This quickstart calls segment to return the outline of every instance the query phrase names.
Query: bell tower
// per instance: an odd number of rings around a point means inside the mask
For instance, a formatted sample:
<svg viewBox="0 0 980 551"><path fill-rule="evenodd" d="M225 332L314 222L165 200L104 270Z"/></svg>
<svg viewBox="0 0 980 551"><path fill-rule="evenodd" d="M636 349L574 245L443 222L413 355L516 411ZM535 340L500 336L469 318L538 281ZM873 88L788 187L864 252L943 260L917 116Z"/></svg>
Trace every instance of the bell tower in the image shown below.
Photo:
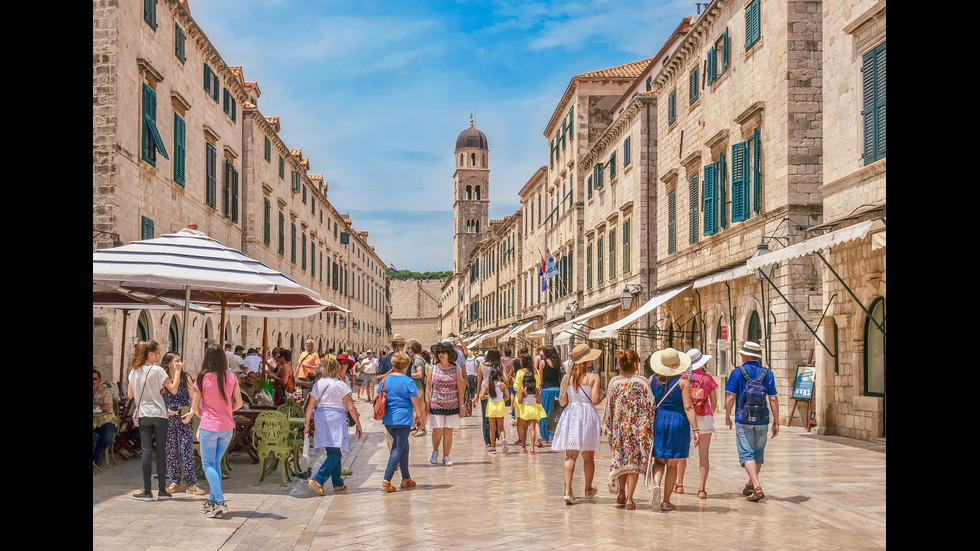
<svg viewBox="0 0 980 551"><path fill-rule="evenodd" d="M472 113L470 126L458 135L454 156L454 256L453 273L457 272L464 267L471 252L484 237L488 228L489 190L489 175L488 142L485 134L474 127Z"/></svg>

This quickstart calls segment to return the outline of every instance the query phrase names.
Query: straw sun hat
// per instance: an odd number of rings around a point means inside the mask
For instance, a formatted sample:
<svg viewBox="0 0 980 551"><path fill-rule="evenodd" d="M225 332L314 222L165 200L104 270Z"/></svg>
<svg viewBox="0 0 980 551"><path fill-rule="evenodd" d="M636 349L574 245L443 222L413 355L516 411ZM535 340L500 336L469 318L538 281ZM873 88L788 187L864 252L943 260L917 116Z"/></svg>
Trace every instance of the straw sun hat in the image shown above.
<svg viewBox="0 0 980 551"><path fill-rule="evenodd" d="M659 375L670 377L677 375L686 371L691 364L691 359L687 354L679 352L672 348L667 348L653 353L649 360L650 367L653 372Z"/></svg>
<svg viewBox="0 0 980 551"><path fill-rule="evenodd" d="M750 341L746 341L743 345L741 349L739 350L739 354L747 356L762 358L762 350L761 346L758 342Z"/></svg>
<svg viewBox="0 0 980 551"><path fill-rule="evenodd" d="M588 361L592 361L596 359L600 356L602 351L598 349L591 349L588 345L583 343L576 346L574 348L570 353L573 361L576 364Z"/></svg>

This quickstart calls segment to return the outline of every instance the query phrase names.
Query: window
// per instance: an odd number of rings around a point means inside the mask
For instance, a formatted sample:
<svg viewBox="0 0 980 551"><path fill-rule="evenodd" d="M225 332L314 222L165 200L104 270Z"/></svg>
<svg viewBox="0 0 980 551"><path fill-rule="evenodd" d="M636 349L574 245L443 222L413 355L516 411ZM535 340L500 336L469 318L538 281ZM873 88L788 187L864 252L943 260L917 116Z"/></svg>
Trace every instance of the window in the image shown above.
<svg viewBox="0 0 980 551"><path fill-rule="evenodd" d="M609 275L608 279L611 281L615 278L616 272L616 247L617 243L615 237L615 228L609 230L608 237L609 260L608 269Z"/></svg>
<svg viewBox="0 0 980 551"><path fill-rule="evenodd" d="M652 89L652 76L648 76L646 80L645 87L646 85L646 91L651 91Z"/></svg>
<svg viewBox="0 0 980 551"><path fill-rule="evenodd" d="M157 129L156 122L156 115L157 107L156 94L148 85L142 84L142 93L142 159L154 167L156 164L156 157L157 151L165 158L169 159L161 137Z"/></svg>
<svg viewBox="0 0 980 551"><path fill-rule="evenodd" d="M709 85L720 78L727 70L729 63L729 42L728 29L726 28L722 34L708 51L706 63L707 81Z"/></svg>
<svg viewBox="0 0 980 551"><path fill-rule="evenodd" d="M586 288L591 290L592 286L592 253L593 247L591 242L587 244L587 249L586 253L587 257L586 262Z"/></svg>
<svg viewBox="0 0 980 551"><path fill-rule="evenodd" d="M223 91L223 110L233 123L236 119L237 101L226 87Z"/></svg>
<svg viewBox="0 0 980 551"><path fill-rule="evenodd" d="M571 106L569 110L568 119L569 123L568 124L568 135L570 139L574 137L574 124L575 120L574 113L574 106Z"/></svg>
<svg viewBox="0 0 980 551"><path fill-rule="evenodd" d="M672 190L668 192L668 254L672 254L676 252L677 249L676 244L676 190Z"/></svg>
<svg viewBox="0 0 980 551"><path fill-rule="evenodd" d="M223 214L226 218L230 218L232 222L236 223L238 222L239 174L232 162L226 159L225 166L222 195L223 199Z"/></svg>
<svg viewBox="0 0 980 551"><path fill-rule="evenodd" d="M296 262L296 226L295 222L291 222L291 234L290 253L291 251L290 259L293 264L297 263Z"/></svg>
<svg viewBox="0 0 980 551"><path fill-rule="evenodd" d="M550 143L550 152L549 156L550 168L554 168L554 160L556 155L555 146L555 142L553 138Z"/></svg>
<svg viewBox="0 0 980 551"><path fill-rule="evenodd" d="M865 320L864 349L864 395L877 396L885 396L885 336L878 326L885 327L885 299L880 297L874 300L869 310L871 316Z"/></svg>
<svg viewBox="0 0 980 551"><path fill-rule="evenodd" d="M269 198L264 198L263 225L263 241L266 246L269 246L271 242L271 203Z"/></svg>
<svg viewBox="0 0 980 551"><path fill-rule="evenodd" d="M303 204L307 204L307 187L303 185L301 185L302 193L302 202Z"/></svg>
<svg viewBox="0 0 980 551"><path fill-rule="evenodd" d="M301 270L306 271L307 264L306 243L307 237L305 231L301 235Z"/></svg>
<svg viewBox="0 0 980 551"><path fill-rule="evenodd" d="M689 104L694 104L699 98L699 66L695 65L689 76Z"/></svg>
<svg viewBox="0 0 980 551"><path fill-rule="evenodd" d="M280 210L278 214L278 254L283 257L285 250L285 217L283 211Z"/></svg>
<svg viewBox="0 0 980 551"><path fill-rule="evenodd" d="M732 150L732 193L731 216L732 222L743 221L749 219L752 211L759 213L761 196L760 149L759 132L757 128L747 141L733 145Z"/></svg>
<svg viewBox="0 0 980 551"><path fill-rule="evenodd" d="M176 112L174 115L174 148L173 171L173 180L183 188L185 184L185 166L186 162L185 139L186 132L185 127L185 122Z"/></svg>
<svg viewBox="0 0 980 551"><path fill-rule="evenodd" d="M676 89L672 90L668 97L667 107L668 113L668 126L674 124L676 121Z"/></svg>
<svg viewBox="0 0 980 551"><path fill-rule="evenodd" d="M602 284L604 275L603 266L604 249L603 244L603 236L601 235L597 238L596 257L596 280L597 284Z"/></svg>
<svg viewBox="0 0 980 551"><path fill-rule="evenodd" d="M271 162L271 142L268 136L264 136L264 158L266 162Z"/></svg>
<svg viewBox="0 0 980 551"><path fill-rule="evenodd" d="M216 102L218 101L218 92L220 85L218 77L206 62L204 65L204 84L203 88L211 99Z"/></svg>
<svg viewBox="0 0 980 551"><path fill-rule="evenodd" d="M716 234L725 227L726 221L724 210L725 204L725 153L720 153L717 161L703 167L704 171L703 192L702 196L704 220L704 235L707 236Z"/></svg>
<svg viewBox="0 0 980 551"><path fill-rule="evenodd" d="M591 174L588 178L587 183L587 196L590 200L591 199L593 195L593 190L594 186L593 181L594 178Z"/></svg>
<svg viewBox="0 0 980 551"><path fill-rule="evenodd" d="M156 12L157 0L144 0L143 13L144 20L154 31L157 27L156 18Z"/></svg>
<svg viewBox="0 0 980 551"><path fill-rule="evenodd" d="M594 165L593 173L593 177L594 185L595 189L601 189L603 186L603 164L600 162Z"/></svg>
<svg viewBox="0 0 980 551"><path fill-rule="evenodd" d="M631 261L630 224L630 220L628 219L623 222L623 273L626 274L630 273L631 269Z"/></svg>
<svg viewBox="0 0 980 551"><path fill-rule="evenodd" d="M747 50L758 41L761 35L760 26L760 0L753 0L745 7L745 49Z"/></svg>
<svg viewBox="0 0 980 551"><path fill-rule="evenodd" d="M185 35L183 29L175 22L175 57L182 63L186 62L185 47Z"/></svg>
<svg viewBox="0 0 980 551"><path fill-rule="evenodd" d="M609 179L611 183L616 177L616 151L613 151L611 154L607 163L609 170Z"/></svg>
<svg viewBox="0 0 980 551"><path fill-rule="evenodd" d="M144 240L148 239L152 239L154 236L154 221L144 216L141 216L141 224L140 239Z"/></svg>
<svg viewBox="0 0 980 551"><path fill-rule="evenodd" d="M760 317L757 311L753 311L750 316L750 319L748 323L746 335L746 340L753 341L762 344L762 334Z"/></svg>
<svg viewBox="0 0 980 551"><path fill-rule="evenodd" d="M216 160L217 156L215 147L210 143L206 143L206 190L205 197L207 206L216 209L217 205L216 200L216 178L217 164Z"/></svg>
<svg viewBox="0 0 980 551"><path fill-rule="evenodd" d="M284 159L282 155L280 155L279 158L279 177L281 180L284 179L284 172L285 174L284 165Z"/></svg>
<svg viewBox="0 0 980 551"><path fill-rule="evenodd" d="M689 178L689 243L694 244L698 242L699 236L700 203L698 198L699 194L699 175L696 173Z"/></svg>
<svg viewBox="0 0 980 551"><path fill-rule="evenodd" d="M886 42L878 46L863 56L862 66L863 94L863 108L861 113L863 120L864 151L863 156L864 164L868 165L885 157L885 135L886 105L885 100L886 70Z"/></svg>
<svg viewBox="0 0 980 551"><path fill-rule="evenodd" d="M624 170L631 162L631 136L627 136L624 140L623 145L623 162Z"/></svg>
<svg viewBox="0 0 980 551"><path fill-rule="evenodd" d="M291 172L291 190L294 194L300 192L301 185L300 180L300 176L299 172L295 170Z"/></svg>

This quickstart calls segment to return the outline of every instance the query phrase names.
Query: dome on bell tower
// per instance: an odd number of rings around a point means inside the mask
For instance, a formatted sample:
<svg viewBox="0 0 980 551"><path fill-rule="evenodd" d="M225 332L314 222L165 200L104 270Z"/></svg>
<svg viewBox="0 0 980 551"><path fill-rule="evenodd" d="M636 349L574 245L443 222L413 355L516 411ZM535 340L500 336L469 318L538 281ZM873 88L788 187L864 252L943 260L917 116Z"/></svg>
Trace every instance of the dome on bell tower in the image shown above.
<svg viewBox="0 0 980 551"><path fill-rule="evenodd" d="M488 141L486 135L481 131L477 129L473 126L473 121L471 116L470 126L458 135L456 145L456 149L469 148L473 148L488 149Z"/></svg>

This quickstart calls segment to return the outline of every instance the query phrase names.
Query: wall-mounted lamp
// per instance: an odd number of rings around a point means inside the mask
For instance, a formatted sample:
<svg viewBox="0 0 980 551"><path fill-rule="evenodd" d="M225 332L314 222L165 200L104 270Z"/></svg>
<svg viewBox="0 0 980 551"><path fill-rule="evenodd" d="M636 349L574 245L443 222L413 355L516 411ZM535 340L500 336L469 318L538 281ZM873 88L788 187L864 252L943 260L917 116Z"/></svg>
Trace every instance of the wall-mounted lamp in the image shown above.
<svg viewBox="0 0 980 551"><path fill-rule="evenodd" d="M346 318L344 317L340 317L339 320L339 327L342 329L346 328Z"/></svg>
<svg viewBox="0 0 980 551"><path fill-rule="evenodd" d="M755 269L755 277L760 280L764 278L768 278L771 274L773 269L772 263ZM770 252L768 245L764 240L757 245L757 251L749 258L757 258Z"/></svg>
<svg viewBox="0 0 980 551"><path fill-rule="evenodd" d="M627 284L624 288L623 292L620 296L620 303L623 310L629 310L634 296L642 292L642 285L636 284Z"/></svg>
<svg viewBox="0 0 980 551"><path fill-rule="evenodd" d="M574 318L576 313L578 309L577 301L572 301L566 308L564 312L564 318L566 322L570 321Z"/></svg>

